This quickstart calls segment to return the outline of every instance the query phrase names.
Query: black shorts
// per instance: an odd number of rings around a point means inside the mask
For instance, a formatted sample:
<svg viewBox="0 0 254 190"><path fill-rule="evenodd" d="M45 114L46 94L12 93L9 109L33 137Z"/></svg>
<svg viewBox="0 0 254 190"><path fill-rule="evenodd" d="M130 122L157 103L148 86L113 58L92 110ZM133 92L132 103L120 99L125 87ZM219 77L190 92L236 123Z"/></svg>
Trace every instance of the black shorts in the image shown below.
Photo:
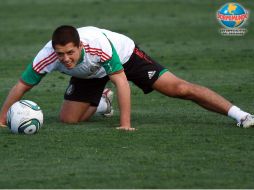
<svg viewBox="0 0 254 190"><path fill-rule="evenodd" d="M142 89L145 94L149 93L153 90L152 86L155 81L159 78L159 76L167 70L162 66L149 57L146 53L142 51L137 47L135 47L134 51L129 60L124 64L123 63L124 70L128 80L131 81L140 88ZM76 101L81 102L85 102L89 103L93 106L98 106L101 97L104 89L110 77L106 76L107 77L92 79L82 79L74 77L71 77L70 81L65 93L64 98L66 100Z"/></svg>
<svg viewBox="0 0 254 190"><path fill-rule="evenodd" d="M93 106L97 107L101 98L103 91L107 82L108 82L109 78L107 75L106 77L93 79L82 79L74 77L71 77L69 84L65 92L64 99L67 100L82 102L90 103Z"/></svg>
<svg viewBox="0 0 254 190"><path fill-rule="evenodd" d="M160 76L162 74L168 70L155 61L150 57L143 51L141 50L136 46L132 55L128 61L123 65L124 69L126 75L128 80L131 81L140 88L142 89L145 94L149 93L149 92L153 91L152 85Z"/></svg>

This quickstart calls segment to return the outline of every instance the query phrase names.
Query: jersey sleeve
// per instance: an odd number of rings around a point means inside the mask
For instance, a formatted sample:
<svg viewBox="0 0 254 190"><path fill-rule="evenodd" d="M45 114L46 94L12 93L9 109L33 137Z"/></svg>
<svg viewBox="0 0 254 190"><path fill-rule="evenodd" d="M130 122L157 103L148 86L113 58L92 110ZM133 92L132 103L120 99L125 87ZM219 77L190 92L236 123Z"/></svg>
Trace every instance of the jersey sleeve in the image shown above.
<svg viewBox="0 0 254 190"><path fill-rule="evenodd" d="M102 65L108 75L110 75L116 73L117 73L123 70L123 67L121 61L120 63L120 59L112 43L111 44L112 51L112 55L111 59L108 60L103 63Z"/></svg>
<svg viewBox="0 0 254 190"><path fill-rule="evenodd" d="M112 54L111 59L108 60L103 63L103 66L107 74L110 75L116 73L117 73L123 70L123 67L119 57L115 48L113 44L107 37L103 32L104 37L105 36L109 43L112 51Z"/></svg>
<svg viewBox="0 0 254 190"><path fill-rule="evenodd" d="M34 71L33 67L33 63L30 63L22 74L21 79L21 81L29 85L37 85L46 74L40 74L35 71Z"/></svg>
<svg viewBox="0 0 254 190"><path fill-rule="evenodd" d="M37 85L46 74L53 71L55 69L56 65L55 63L57 59L56 53L55 53L53 47L52 49L51 41L50 41L41 49L34 59L31 64L30 63L22 74L21 78L22 79L20 80L29 85Z"/></svg>

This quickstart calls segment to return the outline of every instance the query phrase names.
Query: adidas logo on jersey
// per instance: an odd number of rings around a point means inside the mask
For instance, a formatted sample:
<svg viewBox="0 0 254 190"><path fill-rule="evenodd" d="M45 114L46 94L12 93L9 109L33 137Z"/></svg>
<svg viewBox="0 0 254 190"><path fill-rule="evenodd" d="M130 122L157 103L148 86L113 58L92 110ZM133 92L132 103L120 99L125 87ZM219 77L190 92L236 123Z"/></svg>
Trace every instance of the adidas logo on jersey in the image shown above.
<svg viewBox="0 0 254 190"><path fill-rule="evenodd" d="M150 80L154 75L156 72L157 71L148 71L148 76Z"/></svg>

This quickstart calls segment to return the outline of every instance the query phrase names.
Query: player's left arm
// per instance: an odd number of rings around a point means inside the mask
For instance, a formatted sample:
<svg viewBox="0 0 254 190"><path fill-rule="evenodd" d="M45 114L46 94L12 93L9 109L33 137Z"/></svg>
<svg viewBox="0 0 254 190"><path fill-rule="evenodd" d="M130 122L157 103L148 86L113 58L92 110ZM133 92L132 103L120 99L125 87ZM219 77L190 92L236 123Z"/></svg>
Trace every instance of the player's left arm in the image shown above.
<svg viewBox="0 0 254 190"><path fill-rule="evenodd" d="M116 128L118 129L123 130L135 130L135 128L132 128L131 125L131 102L130 87L124 71L122 69L122 72L115 73L109 76L110 79L116 87L118 103L120 111L120 127Z"/></svg>
<svg viewBox="0 0 254 190"><path fill-rule="evenodd" d="M108 38L107 38L105 34L101 40L100 47L102 50L102 55L106 55L108 56L103 56L103 58L107 57L107 60L105 60L101 61L102 65L113 84L116 86L118 103L119 108L120 112L120 125L121 126L116 129L125 130L135 130L135 129L131 127L131 106L130 87L126 76L121 62L116 50L114 46Z"/></svg>

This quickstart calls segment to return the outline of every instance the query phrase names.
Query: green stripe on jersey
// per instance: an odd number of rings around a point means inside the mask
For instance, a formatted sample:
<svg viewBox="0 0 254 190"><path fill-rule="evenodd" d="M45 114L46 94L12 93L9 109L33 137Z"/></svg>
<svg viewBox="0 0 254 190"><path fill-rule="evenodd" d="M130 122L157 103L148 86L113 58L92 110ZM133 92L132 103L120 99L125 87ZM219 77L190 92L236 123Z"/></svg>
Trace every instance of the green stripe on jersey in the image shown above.
<svg viewBox="0 0 254 190"><path fill-rule="evenodd" d="M83 62L85 53L84 49L82 47L80 58L77 64L79 64Z"/></svg>
<svg viewBox="0 0 254 190"><path fill-rule="evenodd" d="M37 85L45 75L46 74L42 75L44 74L40 74L33 70L32 65L32 63L28 65L26 69L22 74L21 79L26 83L30 85Z"/></svg>
<svg viewBox="0 0 254 190"><path fill-rule="evenodd" d="M123 69L123 67L119 57L116 51L116 50L110 40L108 39L109 43L110 42L112 50L112 57L111 59L107 61L102 63L102 65L108 75L112 74ZM107 37L105 34L104 35Z"/></svg>

